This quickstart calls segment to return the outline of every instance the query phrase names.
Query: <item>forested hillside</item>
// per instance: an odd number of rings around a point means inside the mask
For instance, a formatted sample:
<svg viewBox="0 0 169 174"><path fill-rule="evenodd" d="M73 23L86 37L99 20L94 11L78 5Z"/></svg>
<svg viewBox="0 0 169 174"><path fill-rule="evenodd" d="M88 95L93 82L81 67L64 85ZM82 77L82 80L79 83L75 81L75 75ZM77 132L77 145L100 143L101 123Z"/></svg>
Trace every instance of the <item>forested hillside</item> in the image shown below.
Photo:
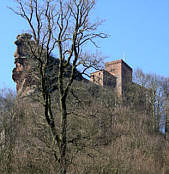
<svg viewBox="0 0 169 174"><path fill-rule="evenodd" d="M2 90L0 97L0 174L165 174L169 173L169 145L168 141L169 119L169 78L151 74L145 74L141 70L137 70L134 75L134 81L132 81L132 69L122 60L110 62L104 68L105 58L98 50L101 39L110 38L109 33L104 33L105 26L99 28L104 21L94 17L96 0L15 0L14 5L8 8L24 22L23 30L27 32L17 36L16 45L16 51L14 55L14 62L16 66L13 70L13 79L16 83L17 95L9 89ZM131 28L121 27L114 34L113 41L106 47L113 52L125 49L130 45L133 55L139 55L135 50L156 50L163 43L153 39L156 34L149 38L146 34L148 29L144 26L143 30L136 31L136 25L147 18L142 10L145 18L136 18L134 23L127 22ZM129 10L122 15L123 10L116 8L119 13L115 18L111 17L113 21L118 21L118 25L123 22L116 17L124 15L123 20ZM159 44L152 48L146 47L145 43L153 45L147 41L152 40ZM154 55L158 54L162 57L163 52L150 55L145 52L148 56L153 58L150 63L154 63ZM152 26L150 20L143 25L151 24L150 36L156 27ZM142 33L141 40L132 39L133 36L137 37ZM116 25L109 27L114 33ZM100 83L95 84L90 81L96 82L96 76ZM142 42L142 49L136 43ZM121 48L117 50L116 45L120 45ZM146 56L143 62L148 64L146 58ZM131 29L131 35L126 35ZM118 44L119 37L123 38ZM138 16L134 12L132 16ZM133 7L133 12L137 9ZM126 42L126 46L121 45ZM153 12L148 9L149 13ZM85 77L91 80L86 80Z"/></svg>
<svg viewBox="0 0 169 174"><path fill-rule="evenodd" d="M135 71L135 79L140 85L144 85L146 88L154 86L154 98L153 109L139 108L138 101L140 101L140 97L145 91L133 91L137 89L128 90L128 102L123 102L117 97L112 89L108 88L103 88L90 83L74 81L67 99L67 111L68 115L67 126L67 149L66 153L67 165L67 173L73 174L77 173L84 174L128 174L158 174L156 173L167 174L169 171L169 145L167 137L167 115L163 116L168 113L168 79L163 77L149 74L145 74L140 70ZM31 174L34 173L38 174L47 173L59 173L60 169L59 165L60 161L59 155L60 153L56 145L50 128L43 115L44 111L43 102L39 103L38 96L30 96L26 98L17 98L11 91L2 91L0 103L1 108L1 142L0 173L4 174L8 173L15 174L27 173ZM56 116L55 119L56 126L61 122L58 95L58 91L52 94L52 110ZM58 131L60 131L60 127L56 127ZM139 96L138 92L142 93Z"/></svg>

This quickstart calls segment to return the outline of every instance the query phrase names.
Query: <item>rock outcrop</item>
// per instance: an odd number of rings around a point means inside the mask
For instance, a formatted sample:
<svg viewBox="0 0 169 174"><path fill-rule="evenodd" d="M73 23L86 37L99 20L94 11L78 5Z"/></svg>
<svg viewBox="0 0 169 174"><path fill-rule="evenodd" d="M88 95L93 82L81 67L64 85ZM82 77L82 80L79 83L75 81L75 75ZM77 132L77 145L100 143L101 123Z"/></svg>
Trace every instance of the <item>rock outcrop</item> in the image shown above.
<svg viewBox="0 0 169 174"><path fill-rule="evenodd" d="M17 36L17 40L14 42L16 45L17 46L16 51L14 54L15 60L15 62L14 62L16 66L13 70L12 79L16 82L16 86L17 94L20 95L27 91L28 92L27 90L30 90L30 88L28 89L26 88L31 86L29 85L34 85L31 82L31 77L27 75L29 74L27 72L32 68L29 65L29 61L27 56L28 54L28 49L26 45L26 42L29 40L31 40L31 35L30 35L26 33L25 34L19 35Z"/></svg>
<svg viewBox="0 0 169 174"><path fill-rule="evenodd" d="M35 42L31 39L32 37L30 34L26 33L17 36L17 40L14 42L17 46L16 51L14 54L16 67L13 70L13 72L12 77L16 84L17 95L20 96L24 96L34 92L38 87L39 82L38 73L39 73L38 68L37 61L31 56L30 43L31 45L31 49L35 46ZM59 60L51 56L49 60L49 66L47 70L50 78L49 82L49 86L53 89L50 90L55 90L57 87L57 74L58 70ZM65 77L70 77L71 65L69 65L64 73ZM76 80L84 80L84 79L80 73L76 70Z"/></svg>

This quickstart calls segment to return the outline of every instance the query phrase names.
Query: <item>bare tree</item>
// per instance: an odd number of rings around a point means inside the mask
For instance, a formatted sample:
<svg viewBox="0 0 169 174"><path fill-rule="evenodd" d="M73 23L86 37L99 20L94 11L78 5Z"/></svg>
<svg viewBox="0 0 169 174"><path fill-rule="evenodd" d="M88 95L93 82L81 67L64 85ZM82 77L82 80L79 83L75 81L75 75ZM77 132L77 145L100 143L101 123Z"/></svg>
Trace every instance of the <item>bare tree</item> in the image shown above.
<svg viewBox="0 0 169 174"><path fill-rule="evenodd" d="M28 42L29 56L37 61L40 76L39 79L41 88L40 90L42 95L44 110L44 115L49 126L52 132L52 134L59 150L59 156L55 156L60 165L61 169L60 173L65 174L67 166L66 162L67 136L67 97L69 93L71 85L76 77L76 70L79 66L82 74L86 74L86 71L90 68L97 68L99 61L97 55L87 54L85 50L86 45L91 44L97 47L95 40L97 38L105 38L108 36L101 32L97 32L97 28L103 21L98 21L93 23L89 21L91 12L95 5L95 0L26 0L15 0L18 8L16 10L12 8L11 9L14 13L22 17L28 24L33 38L33 42ZM59 57L59 63L57 77L57 86L59 93L59 106L61 122L59 126L55 124L55 116L53 113L51 105L51 101L50 80L48 72L48 68L50 63L50 57L53 51ZM69 76L65 81L64 74L69 66L71 65ZM59 127L58 131L57 127Z"/></svg>
<svg viewBox="0 0 169 174"><path fill-rule="evenodd" d="M140 86L144 87L142 92L142 96L146 91L146 89L149 89L149 93L150 92L148 96L149 103L151 106L151 110L149 110L154 120L154 130L158 131L161 130L164 132L165 126L165 121L166 123L168 122L164 120L167 115L168 97L168 78L163 77L155 74L146 74L142 72L143 71L139 69L135 71L135 82L139 84Z"/></svg>

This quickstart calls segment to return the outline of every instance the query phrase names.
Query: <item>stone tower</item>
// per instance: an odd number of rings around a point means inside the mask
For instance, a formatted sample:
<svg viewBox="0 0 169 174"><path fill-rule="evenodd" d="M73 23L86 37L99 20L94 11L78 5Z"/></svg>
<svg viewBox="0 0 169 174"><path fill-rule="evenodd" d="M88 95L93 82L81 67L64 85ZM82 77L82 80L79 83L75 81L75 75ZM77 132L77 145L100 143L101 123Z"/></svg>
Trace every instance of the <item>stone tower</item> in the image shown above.
<svg viewBox="0 0 169 174"><path fill-rule="evenodd" d="M119 60L108 62L105 65L105 70L97 71L91 74L91 79L89 80L99 85L104 86L109 86L116 89L117 91L118 96L123 96L124 94L124 92L128 84L129 85L132 81L132 68L121 59Z"/></svg>

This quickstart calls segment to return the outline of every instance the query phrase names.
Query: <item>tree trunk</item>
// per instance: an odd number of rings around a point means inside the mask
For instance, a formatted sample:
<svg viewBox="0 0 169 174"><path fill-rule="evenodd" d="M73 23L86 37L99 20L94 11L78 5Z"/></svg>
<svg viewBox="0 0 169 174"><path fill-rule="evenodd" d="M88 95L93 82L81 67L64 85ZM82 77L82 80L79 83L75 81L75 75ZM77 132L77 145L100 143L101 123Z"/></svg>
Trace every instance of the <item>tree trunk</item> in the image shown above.
<svg viewBox="0 0 169 174"><path fill-rule="evenodd" d="M61 119L62 117L61 122L61 153L60 151L61 155L60 153L61 157L60 155L61 172L59 173L64 174L66 174L67 169L66 158L67 141L67 114L66 101L66 97L62 97L60 100L61 104L60 102L61 106Z"/></svg>

